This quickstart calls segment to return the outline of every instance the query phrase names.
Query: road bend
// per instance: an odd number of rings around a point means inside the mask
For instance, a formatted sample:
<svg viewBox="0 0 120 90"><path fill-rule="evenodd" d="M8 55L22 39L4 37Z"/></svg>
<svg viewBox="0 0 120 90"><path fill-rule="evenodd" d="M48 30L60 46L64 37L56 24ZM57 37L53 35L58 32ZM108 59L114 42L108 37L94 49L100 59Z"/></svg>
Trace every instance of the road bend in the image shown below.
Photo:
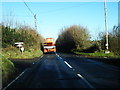
<svg viewBox="0 0 120 90"><path fill-rule="evenodd" d="M89 88L93 89L98 88L120 88L120 68L115 66L110 65L100 62L85 58L81 57L76 55L59 53L54 53L56 54L46 54L35 63L23 73L20 77L15 80L14 81L7 89L12 88Z"/></svg>

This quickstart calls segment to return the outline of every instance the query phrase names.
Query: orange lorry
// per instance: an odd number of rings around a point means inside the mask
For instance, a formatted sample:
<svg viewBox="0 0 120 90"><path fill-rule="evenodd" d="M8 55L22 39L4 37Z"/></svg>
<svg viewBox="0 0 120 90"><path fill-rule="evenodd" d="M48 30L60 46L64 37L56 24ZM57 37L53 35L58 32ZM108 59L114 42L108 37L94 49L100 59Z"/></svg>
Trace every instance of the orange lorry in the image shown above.
<svg viewBox="0 0 120 90"><path fill-rule="evenodd" d="M44 53L52 52L56 52L56 48L55 43L53 38L46 38L44 42Z"/></svg>

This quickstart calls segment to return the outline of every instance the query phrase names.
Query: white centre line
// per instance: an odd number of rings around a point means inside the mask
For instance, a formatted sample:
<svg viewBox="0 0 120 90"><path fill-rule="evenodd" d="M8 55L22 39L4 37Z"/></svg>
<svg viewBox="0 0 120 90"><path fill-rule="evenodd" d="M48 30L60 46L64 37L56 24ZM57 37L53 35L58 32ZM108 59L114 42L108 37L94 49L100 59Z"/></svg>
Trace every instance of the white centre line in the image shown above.
<svg viewBox="0 0 120 90"><path fill-rule="evenodd" d="M94 88L84 77L80 74L76 74L87 84L90 88Z"/></svg>
<svg viewBox="0 0 120 90"><path fill-rule="evenodd" d="M69 66L67 67L71 68L73 67L69 65L71 64L68 64L65 60L64 62Z"/></svg>
<svg viewBox="0 0 120 90"><path fill-rule="evenodd" d="M57 53L55 54L59 57L60 57Z"/></svg>
<svg viewBox="0 0 120 90"><path fill-rule="evenodd" d="M77 74L77 76L78 76L91 88L95 88L84 78L81 74ZM65 65L66 63L68 67L71 68L73 67L65 61L64 60ZM57 53L56 54L59 59L62 59ZM75 71L74 67L73 70L74 71Z"/></svg>
<svg viewBox="0 0 120 90"><path fill-rule="evenodd" d="M65 64L67 64L68 67L71 68L73 67L65 61L64 60ZM56 54L60 60L61 59L62 59L57 53Z"/></svg>

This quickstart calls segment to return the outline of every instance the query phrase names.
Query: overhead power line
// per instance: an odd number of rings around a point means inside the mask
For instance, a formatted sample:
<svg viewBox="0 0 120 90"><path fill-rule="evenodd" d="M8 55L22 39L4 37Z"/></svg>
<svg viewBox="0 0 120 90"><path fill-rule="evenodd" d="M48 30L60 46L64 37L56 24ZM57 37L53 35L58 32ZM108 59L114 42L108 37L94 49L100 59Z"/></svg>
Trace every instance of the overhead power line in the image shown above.
<svg viewBox="0 0 120 90"><path fill-rule="evenodd" d="M28 6L24 0L23 1L24 3L28 9L34 17L35 28L37 31L37 25L36 20L37 22L36 16L37 15L33 13L33 12Z"/></svg>
<svg viewBox="0 0 120 90"><path fill-rule="evenodd" d="M92 3L82 3L76 6L72 6L60 8L53 10L49 11L45 11L41 12L42 14L47 13L57 12L62 11L68 9L79 7L81 7L83 5L88 5Z"/></svg>
<svg viewBox="0 0 120 90"><path fill-rule="evenodd" d="M23 0L24 2L24 3L30 12L34 15L34 14L30 8L28 6L24 0Z"/></svg>

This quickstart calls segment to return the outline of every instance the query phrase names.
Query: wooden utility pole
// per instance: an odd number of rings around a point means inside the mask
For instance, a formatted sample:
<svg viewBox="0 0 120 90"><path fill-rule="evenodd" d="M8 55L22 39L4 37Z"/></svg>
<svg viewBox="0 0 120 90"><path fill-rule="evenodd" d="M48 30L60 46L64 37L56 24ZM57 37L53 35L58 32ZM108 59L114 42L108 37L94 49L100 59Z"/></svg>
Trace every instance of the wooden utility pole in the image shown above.
<svg viewBox="0 0 120 90"><path fill-rule="evenodd" d="M37 31L37 25L36 20L37 22L36 18L36 14L34 14L34 18L35 28Z"/></svg>
<svg viewBox="0 0 120 90"><path fill-rule="evenodd" d="M107 11L106 4L106 0L104 0L104 7L105 19L105 24L106 36L106 44L105 45L106 49L105 53L109 53L109 51L108 48L109 50L108 45L109 47L108 42L108 30L107 17Z"/></svg>
<svg viewBox="0 0 120 90"><path fill-rule="evenodd" d="M37 31L37 25L36 20L37 22L36 18L36 14L34 14L32 10L28 7L27 3L23 0L24 2L24 3L28 9L34 17L35 28Z"/></svg>

